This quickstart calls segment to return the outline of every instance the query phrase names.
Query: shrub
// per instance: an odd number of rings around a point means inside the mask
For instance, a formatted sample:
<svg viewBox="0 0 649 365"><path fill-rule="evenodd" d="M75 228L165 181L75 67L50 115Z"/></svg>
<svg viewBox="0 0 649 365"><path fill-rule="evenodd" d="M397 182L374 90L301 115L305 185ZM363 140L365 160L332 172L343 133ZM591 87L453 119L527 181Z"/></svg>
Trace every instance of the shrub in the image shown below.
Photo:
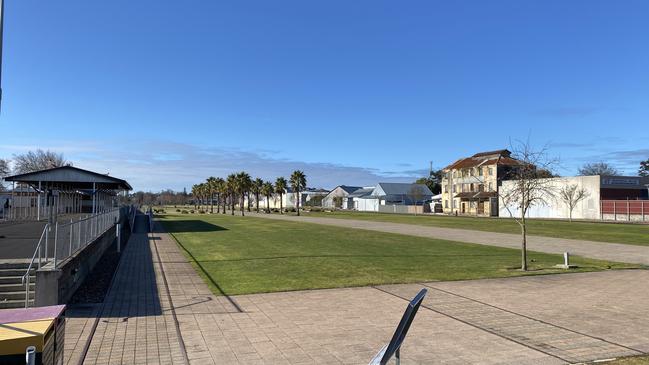
<svg viewBox="0 0 649 365"><path fill-rule="evenodd" d="M193 214L196 212L194 210L190 210L190 213Z"/></svg>
<svg viewBox="0 0 649 365"><path fill-rule="evenodd" d="M174 210L177 212L181 212L181 210L179 209Z"/></svg>
<svg viewBox="0 0 649 365"><path fill-rule="evenodd" d="M200 214L204 214L207 213L203 210L199 210L198 213Z"/></svg>
<svg viewBox="0 0 649 365"><path fill-rule="evenodd" d="M181 212L181 214L188 214L188 211L183 209Z"/></svg>

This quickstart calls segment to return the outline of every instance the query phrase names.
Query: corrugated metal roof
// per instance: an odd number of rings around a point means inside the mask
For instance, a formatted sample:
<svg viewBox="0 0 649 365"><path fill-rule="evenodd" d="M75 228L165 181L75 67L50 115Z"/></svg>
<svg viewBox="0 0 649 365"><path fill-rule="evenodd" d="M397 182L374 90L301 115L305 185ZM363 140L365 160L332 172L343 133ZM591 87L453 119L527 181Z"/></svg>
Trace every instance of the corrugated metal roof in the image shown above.
<svg viewBox="0 0 649 365"><path fill-rule="evenodd" d="M360 198L368 196L374 191L374 187L369 187L371 188L360 188L356 190L352 193L348 195L348 197L353 198L355 197Z"/></svg>
<svg viewBox="0 0 649 365"><path fill-rule="evenodd" d="M339 187L343 190L349 194L350 194L356 191L357 190L363 188L359 186L351 186L341 185L337 187Z"/></svg>
<svg viewBox="0 0 649 365"><path fill-rule="evenodd" d="M421 188L421 195L433 195L429 188L424 184L400 183L379 183L378 185L383 191L387 195L411 195L414 188Z"/></svg>

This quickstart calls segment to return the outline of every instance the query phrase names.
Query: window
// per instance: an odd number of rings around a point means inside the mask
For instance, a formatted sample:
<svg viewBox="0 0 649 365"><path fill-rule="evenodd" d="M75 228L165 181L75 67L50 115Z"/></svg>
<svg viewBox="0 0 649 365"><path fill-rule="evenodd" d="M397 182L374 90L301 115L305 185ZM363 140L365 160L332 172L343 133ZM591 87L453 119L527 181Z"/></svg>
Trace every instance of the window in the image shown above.
<svg viewBox="0 0 649 365"><path fill-rule="evenodd" d="M453 185L452 188L452 192L455 193L456 191L456 185Z"/></svg>
<svg viewBox="0 0 649 365"><path fill-rule="evenodd" d="M493 187L492 182L489 182L488 186L488 190L491 191L493 191Z"/></svg>
<svg viewBox="0 0 649 365"><path fill-rule="evenodd" d="M483 192L484 190L484 185L482 184L481 183L478 187L479 192Z"/></svg>
<svg viewBox="0 0 649 365"><path fill-rule="evenodd" d="M445 208L449 208L448 200L445 200Z"/></svg>
<svg viewBox="0 0 649 365"><path fill-rule="evenodd" d="M483 176L483 169L484 168L480 167L478 169L479 176Z"/></svg>
<svg viewBox="0 0 649 365"><path fill-rule="evenodd" d="M488 169L488 174L489 176L493 176L493 169L494 168L490 167Z"/></svg>

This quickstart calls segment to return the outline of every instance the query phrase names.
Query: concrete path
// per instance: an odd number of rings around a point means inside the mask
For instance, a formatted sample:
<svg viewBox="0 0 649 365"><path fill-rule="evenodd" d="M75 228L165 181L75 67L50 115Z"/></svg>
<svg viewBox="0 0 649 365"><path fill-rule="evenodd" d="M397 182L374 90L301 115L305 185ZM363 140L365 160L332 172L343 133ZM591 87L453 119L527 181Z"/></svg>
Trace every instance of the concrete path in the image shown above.
<svg viewBox="0 0 649 365"><path fill-rule="evenodd" d="M389 340L410 298L422 287L430 290L402 348L403 364L563 364L649 352L649 270L632 270L515 278L302 291L232 296L215 296L185 257L171 236L161 232L149 234L134 234L127 246L95 331L84 364L175 363L210 364L365 364ZM84 333L89 333L89 320L69 319L66 337L66 359L78 359ZM205 276L218 286L218 278ZM68 347L68 341L80 344Z"/></svg>
<svg viewBox="0 0 649 365"><path fill-rule="evenodd" d="M251 216L279 220L294 221L376 231L409 235L421 237L432 238L511 248L520 248L521 235L480 231L396 223L347 219L318 217L247 213ZM649 265L649 246L641 246L624 244L535 236L528 236L528 249L533 251L560 254L567 251L572 254L597 259L638 264ZM649 242L649 235L646 240Z"/></svg>

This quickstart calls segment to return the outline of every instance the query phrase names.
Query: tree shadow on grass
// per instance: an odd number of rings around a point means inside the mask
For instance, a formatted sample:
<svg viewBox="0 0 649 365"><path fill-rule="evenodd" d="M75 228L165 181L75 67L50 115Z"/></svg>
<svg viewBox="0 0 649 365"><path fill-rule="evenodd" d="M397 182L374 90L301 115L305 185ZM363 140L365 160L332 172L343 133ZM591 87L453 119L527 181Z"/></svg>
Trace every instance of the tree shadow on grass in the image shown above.
<svg viewBox="0 0 649 365"><path fill-rule="evenodd" d="M163 224L166 232L171 233L179 233L202 232L211 232L224 231L228 229L226 228L206 222L202 220L195 220L191 219L189 220L180 220L164 221Z"/></svg>

